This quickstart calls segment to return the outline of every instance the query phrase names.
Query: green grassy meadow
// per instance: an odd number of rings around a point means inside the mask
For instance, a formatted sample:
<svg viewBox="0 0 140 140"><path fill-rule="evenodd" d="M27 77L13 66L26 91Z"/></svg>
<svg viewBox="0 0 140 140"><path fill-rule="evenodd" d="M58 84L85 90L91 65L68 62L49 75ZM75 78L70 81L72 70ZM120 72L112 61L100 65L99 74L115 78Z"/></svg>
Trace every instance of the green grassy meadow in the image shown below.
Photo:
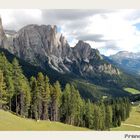
<svg viewBox="0 0 140 140"><path fill-rule="evenodd" d="M132 126L124 125L123 124L131 124L129 125L133 124L131 125L136 125L140 127L140 107L138 106L134 107L132 107L132 110L129 118L124 122L123 121L121 126L121 127L112 128L111 130L114 131L140 131L140 128Z"/></svg>
<svg viewBox="0 0 140 140"><path fill-rule="evenodd" d="M0 130L2 131L6 130L6 131L10 130L11 131L28 131L32 130L35 131L86 131L90 129L85 128L77 127L61 123L57 122L45 121L40 121L38 122L34 120L23 118L17 116L7 111L0 110Z"/></svg>
<svg viewBox="0 0 140 140"><path fill-rule="evenodd" d="M124 88L124 90L132 94L140 94L140 91L136 89L132 88Z"/></svg>
<svg viewBox="0 0 140 140"><path fill-rule="evenodd" d="M86 128L77 127L70 125L65 124L58 122L44 121L40 121L38 122L34 120L30 119L22 118L11 113L7 111L0 110L0 131L5 131L3 130L10 131L86 131L91 130ZM140 107L136 106L137 107L132 107L132 110L129 118L124 122L123 121L121 127L111 128L111 131L140 131L140 128L132 126L126 125L123 124L127 124L140 126Z"/></svg>

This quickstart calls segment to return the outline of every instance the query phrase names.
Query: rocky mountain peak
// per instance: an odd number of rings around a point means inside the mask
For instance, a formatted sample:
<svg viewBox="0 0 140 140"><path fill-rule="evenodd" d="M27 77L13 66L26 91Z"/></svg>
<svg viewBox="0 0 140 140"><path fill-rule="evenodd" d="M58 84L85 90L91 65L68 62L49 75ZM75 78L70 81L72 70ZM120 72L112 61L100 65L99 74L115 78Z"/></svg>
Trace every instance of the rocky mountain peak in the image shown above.
<svg viewBox="0 0 140 140"><path fill-rule="evenodd" d="M4 31L2 24L2 19L0 17L0 46L2 46L4 42L2 41L4 41L6 37Z"/></svg>
<svg viewBox="0 0 140 140"><path fill-rule="evenodd" d="M109 58L111 61L111 62L115 63L118 67L122 69L128 73L136 75L140 75L140 52L134 53L135 52L121 51L115 54L110 56Z"/></svg>
<svg viewBox="0 0 140 140"><path fill-rule="evenodd" d="M97 49L90 48L92 47L87 43L81 40L80 39L74 48L74 52L77 58L80 58L84 60L85 61L90 61L90 59L95 59L96 61L96 58L101 59L102 59L102 57Z"/></svg>
<svg viewBox="0 0 140 140"><path fill-rule="evenodd" d="M107 64L104 64L105 62L101 65L99 64L101 63L103 59L98 50L91 48L91 46L87 43L81 40L79 40L75 47L71 48L66 39L61 33L57 32L57 26L55 25L41 25L31 24L24 27L18 31L16 32L11 33L9 37L6 37L1 22L0 29L0 35L1 45L6 49L20 58L25 60L34 65L36 65L40 66L45 69L48 65L53 69L59 72L64 73L68 73L66 72L73 73L82 75L86 75L86 76L97 73L118 74L115 68ZM3 44L7 43L7 45Z"/></svg>
<svg viewBox="0 0 140 140"><path fill-rule="evenodd" d="M110 56L110 58L115 59L121 60L122 59L136 59L140 58L140 52L134 53L135 52L121 51L115 54Z"/></svg>
<svg viewBox="0 0 140 140"><path fill-rule="evenodd" d="M91 49L91 46L87 43L81 40L79 40L75 47L79 49Z"/></svg>
<svg viewBox="0 0 140 140"><path fill-rule="evenodd" d="M3 28L1 16L0 19L0 47L8 49L9 49L8 45L9 46L6 35Z"/></svg>

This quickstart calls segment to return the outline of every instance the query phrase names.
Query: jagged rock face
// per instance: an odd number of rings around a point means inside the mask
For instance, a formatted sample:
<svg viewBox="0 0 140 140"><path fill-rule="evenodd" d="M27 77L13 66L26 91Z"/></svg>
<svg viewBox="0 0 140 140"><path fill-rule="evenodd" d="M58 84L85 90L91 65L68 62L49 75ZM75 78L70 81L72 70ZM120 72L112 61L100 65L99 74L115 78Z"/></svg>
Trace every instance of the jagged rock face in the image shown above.
<svg viewBox="0 0 140 140"><path fill-rule="evenodd" d="M0 29L0 41L3 43L0 45L7 49L12 53L25 60L35 65L38 65L45 69L45 63L49 64L50 67L62 73L70 72L78 74L85 76L85 75L89 76L92 74L97 73L118 74L118 70L111 65L104 62L103 63L103 59L98 50L94 49L92 49L90 45L82 41L79 41L74 48L71 48L63 35L57 32L57 28L56 26L46 25L40 25L42 26L34 25L29 25L24 27L17 32L7 32L7 36L5 35L1 22ZM8 44L4 45L2 44L4 44L8 42Z"/></svg>
<svg viewBox="0 0 140 140"><path fill-rule="evenodd" d="M5 47L5 49L7 45L8 47L7 43L7 39L2 25L2 21L0 17L0 45L1 47Z"/></svg>
<svg viewBox="0 0 140 140"><path fill-rule="evenodd" d="M104 73L114 75L119 75L120 73L118 69L113 67L111 64L106 63L103 59L103 58L97 49L92 49L90 45L89 44L82 41L79 41L74 48L73 51L77 61L78 61L77 63L79 70L80 74L85 75L85 74L87 75L91 75L97 73L95 74L100 73Z"/></svg>
<svg viewBox="0 0 140 140"><path fill-rule="evenodd" d="M3 40L5 39L5 34L3 28L1 18L0 21L0 46L4 45L3 44Z"/></svg>
<svg viewBox="0 0 140 140"><path fill-rule="evenodd" d="M74 54L77 59L82 60L86 62L90 62L91 59L96 59L94 58L98 59L102 59L101 55L100 55L98 50L92 49L90 45L89 44L84 42L80 40L76 45L73 50L74 50Z"/></svg>
<svg viewBox="0 0 140 140"><path fill-rule="evenodd" d="M70 52L71 54L71 49L66 40L60 33L57 33L57 27L55 26L47 25L49 26L43 25L40 26L36 25L28 25L20 30L13 36L10 38L9 38L11 45L12 47L13 45L13 52L11 52L15 54L19 57L25 60L27 60L31 63L39 65L42 65L43 62L48 61L48 62L52 68L61 72L66 71L68 71L64 64L63 65L63 60L66 56L69 57Z"/></svg>

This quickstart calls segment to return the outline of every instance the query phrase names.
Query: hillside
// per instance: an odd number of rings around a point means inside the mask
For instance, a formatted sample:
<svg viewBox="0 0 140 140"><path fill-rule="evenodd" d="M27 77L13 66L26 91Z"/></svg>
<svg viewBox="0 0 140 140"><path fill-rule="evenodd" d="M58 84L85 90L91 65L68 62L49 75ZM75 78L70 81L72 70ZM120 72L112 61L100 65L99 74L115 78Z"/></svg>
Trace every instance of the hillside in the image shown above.
<svg viewBox="0 0 140 140"><path fill-rule="evenodd" d="M105 79L109 76L105 75L101 75L103 76L98 75L94 75L94 78L90 80L84 78L74 74L63 74L56 71L52 69L48 66L45 70L38 66L34 66L27 62L22 59L19 58L9 52L5 49L0 48L0 53L4 53L9 62L13 62L11 61L16 57L18 60L22 68L24 74L28 79L32 76L37 76L38 72L43 72L41 73L45 74L50 78L50 82L53 83L57 80L61 83L63 89L65 87L66 83L73 83L79 90L83 98L90 99L94 101L100 98L102 98L102 96L115 97L131 96L130 92L124 90L123 88L126 87L132 87L138 89L139 89L139 80L136 78L129 75L122 75L122 77L117 77L113 76L109 77L113 80L109 80Z"/></svg>
<svg viewBox="0 0 140 140"><path fill-rule="evenodd" d="M57 122L43 121L36 122L35 120L22 118L11 113L6 111L0 110L0 130L22 130L29 130L34 131L38 130L43 131L43 130L52 131L86 131L90 130L90 129L78 127L73 126L64 124L62 123ZM138 126L140 127L140 112L138 112L138 107L133 107L129 118L124 122L122 123L121 127L112 128L111 131L140 131L140 128L137 127ZM136 128L135 126L132 125L136 125ZM128 124L130 125L127 125Z"/></svg>
<svg viewBox="0 0 140 140"><path fill-rule="evenodd" d="M16 130L23 131L23 130L30 131L28 130L35 131L41 131L45 130L50 131L86 131L90 129L77 127L69 125L68 125L61 123L57 122L45 121L40 121L38 122L34 120L22 118L15 115L11 113L6 111L0 110L0 130L14 131L14 130L18 131Z"/></svg>

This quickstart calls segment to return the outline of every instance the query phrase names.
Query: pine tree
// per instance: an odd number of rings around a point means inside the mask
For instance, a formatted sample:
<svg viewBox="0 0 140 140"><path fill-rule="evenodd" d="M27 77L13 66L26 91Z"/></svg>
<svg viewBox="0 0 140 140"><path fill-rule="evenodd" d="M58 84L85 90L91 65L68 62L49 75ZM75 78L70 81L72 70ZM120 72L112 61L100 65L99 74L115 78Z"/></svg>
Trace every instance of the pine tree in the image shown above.
<svg viewBox="0 0 140 140"><path fill-rule="evenodd" d="M50 102L49 106L50 116L50 120L53 121L54 121L54 88L51 84L50 87Z"/></svg>
<svg viewBox="0 0 140 140"><path fill-rule="evenodd" d="M1 55L0 53L0 67L3 72L4 80L4 81L6 85L7 98L7 102L9 107L9 110L11 110L12 103L12 99L14 94L14 86L12 77L13 75L13 69L12 64L8 62L7 58L5 56L3 52Z"/></svg>
<svg viewBox="0 0 140 140"><path fill-rule="evenodd" d="M95 130L100 130L100 117L101 119L100 115L101 117L100 110L99 105L98 107L95 103L94 108L94 115L93 126Z"/></svg>
<svg viewBox="0 0 140 140"><path fill-rule="evenodd" d="M2 71L0 69L0 109L4 108L3 107L3 105L5 105L7 103L6 98L6 88L5 90L6 87L4 81L4 79Z"/></svg>
<svg viewBox="0 0 140 140"><path fill-rule="evenodd" d="M106 108L105 121L105 127L108 131L112 126L112 117L113 113L112 115L112 109L111 105L107 105Z"/></svg>
<svg viewBox="0 0 140 140"><path fill-rule="evenodd" d="M76 101L76 105L75 103L76 106L75 107L76 109L74 121L74 125L78 126L82 126L83 122L83 114L84 116L83 108L84 108L83 104L83 100L81 98L80 94L78 90L76 90L75 95L77 100Z"/></svg>
<svg viewBox="0 0 140 140"><path fill-rule="evenodd" d="M37 82L38 96L38 117L39 119L43 119L43 96L45 92L45 82L44 75L40 72L39 71L37 78Z"/></svg>
<svg viewBox="0 0 140 140"><path fill-rule="evenodd" d="M31 104L31 108L30 115L31 113L31 118L38 120L39 119L38 108L38 100L39 98L37 85L37 81L35 77L31 77L30 82L31 92L32 94L31 99L32 97Z"/></svg>
<svg viewBox="0 0 140 140"><path fill-rule="evenodd" d="M117 120L118 120L117 125L118 127L121 126L121 116L119 116Z"/></svg>
<svg viewBox="0 0 140 140"><path fill-rule="evenodd" d="M117 112L116 107L117 109L117 104L115 100L116 99L113 99L112 104L112 113L113 111L112 120L112 125L115 127L117 127Z"/></svg>
<svg viewBox="0 0 140 140"><path fill-rule="evenodd" d="M81 121L81 125L82 127L86 127L86 102L83 98L82 100L82 105L81 118L82 116ZM94 120L93 118L93 122L94 124ZM94 115L94 112L93 113ZM94 116L93 115L93 117L94 117Z"/></svg>
<svg viewBox="0 0 140 140"><path fill-rule="evenodd" d="M20 66L17 60L18 59L14 59L12 63L13 65L13 79L14 83L15 99L15 110L16 114L20 114L20 115L28 117L26 116L28 116L28 112L30 104L30 99L31 101L30 94L31 96L30 91L30 89L29 84L26 78L23 74Z"/></svg>
<svg viewBox="0 0 140 140"><path fill-rule="evenodd" d="M76 108L77 102L77 96L76 95L77 91L73 85L71 85L71 93L70 91L71 95L70 106L70 120L69 121L71 122L68 122L72 125L74 125L74 122L75 116L77 112Z"/></svg>
<svg viewBox="0 0 140 140"><path fill-rule="evenodd" d="M49 79L46 75L45 80L45 91L42 95L43 101L42 100L43 108L43 117L42 115L43 119L44 120L48 119L49 115L48 114L48 110L49 106L48 108L50 101L50 86Z"/></svg>
<svg viewBox="0 0 140 140"><path fill-rule="evenodd" d="M130 100L128 98L124 98L125 105L126 111L126 119L130 116L131 106Z"/></svg>
<svg viewBox="0 0 140 140"><path fill-rule="evenodd" d="M93 128L94 114L93 115L94 111L94 107L92 103L91 103L89 99L86 104L86 114L85 119L86 125L85 126L89 128Z"/></svg>
<svg viewBox="0 0 140 140"><path fill-rule="evenodd" d="M71 101L71 88L70 84L66 84L65 88L62 95L61 102L62 102L61 107L61 118L62 122L67 123L69 124L70 120L69 122L70 118L70 111L71 105L70 107Z"/></svg>
<svg viewBox="0 0 140 140"><path fill-rule="evenodd" d="M106 115L105 117L106 113L105 110L105 106L103 102L101 100L100 106L99 104L100 112L100 130L105 130L105 119Z"/></svg>
<svg viewBox="0 0 140 140"><path fill-rule="evenodd" d="M31 90L29 86L29 84L27 80L28 79L24 79L24 80L22 84L22 90L23 96L23 100L24 104L23 102L24 106L22 107L24 107L23 111L23 115L26 117L28 117L29 110L30 108L31 98L31 94L30 90Z"/></svg>
<svg viewBox="0 0 140 140"><path fill-rule="evenodd" d="M84 107L84 103L80 96L79 91L75 89L75 87L73 85L67 84L66 85L62 95L61 113L61 118L62 122L64 122L68 124L79 126L82 126L84 124L83 121L83 117L85 113L83 109Z"/></svg>
<svg viewBox="0 0 140 140"><path fill-rule="evenodd" d="M60 120L60 116L59 111L61 104L61 95L62 93L60 83L58 81L53 85L55 86L51 87L51 120L54 121L59 121Z"/></svg>

